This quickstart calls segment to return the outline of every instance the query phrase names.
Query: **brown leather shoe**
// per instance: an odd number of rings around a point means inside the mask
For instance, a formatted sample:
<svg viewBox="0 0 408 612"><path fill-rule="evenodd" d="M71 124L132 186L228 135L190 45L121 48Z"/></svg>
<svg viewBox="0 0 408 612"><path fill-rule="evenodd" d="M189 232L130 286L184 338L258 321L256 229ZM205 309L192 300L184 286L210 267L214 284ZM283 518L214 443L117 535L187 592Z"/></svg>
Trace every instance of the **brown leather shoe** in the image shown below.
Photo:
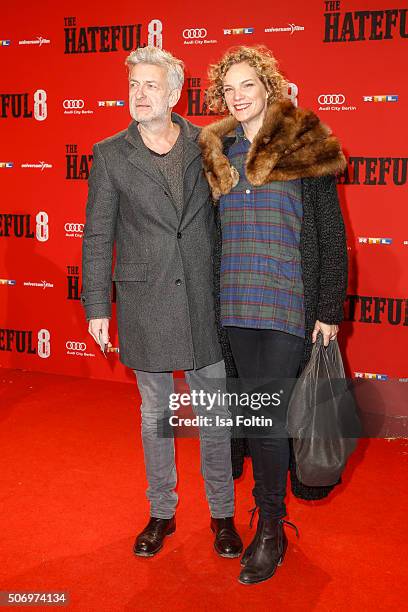
<svg viewBox="0 0 408 612"><path fill-rule="evenodd" d="M146 527L137 537L133 548L134 552L137 556L152 557L163 548L163 542L165 537L174 533L176 528L175 517L174 515L171 519L164 519L151 517Z"/></svg>
<svg viewBox="0 0 408 612"><path fill-rule="evenodd" d="M233 517L228 517L226 518L211 518L211 528L215 535L214 547L216 551L220 556L228 558L234 558L239 557L242 551L243 547L242 541L234 525Z"/></svg>

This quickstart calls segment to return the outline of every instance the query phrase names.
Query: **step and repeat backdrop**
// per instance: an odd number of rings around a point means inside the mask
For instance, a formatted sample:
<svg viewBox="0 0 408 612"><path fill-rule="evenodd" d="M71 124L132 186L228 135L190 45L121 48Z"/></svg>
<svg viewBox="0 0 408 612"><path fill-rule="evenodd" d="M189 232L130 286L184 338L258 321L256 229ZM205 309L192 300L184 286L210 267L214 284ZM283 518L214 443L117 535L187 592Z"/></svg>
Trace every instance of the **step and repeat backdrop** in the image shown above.
<svg viewBox="0 0 408 612"><path fill-rule="evenodd" d="M81 250L89 172L92 165L92 145L129 125L127 72L123 62L132 49L150 44L165 48L186 62L186 79L182 99L175 110L199 126L217 119L206 107L205 99L207 66L231 46L264 44L273 50L289 83L288 96L299 106L313 109L341 140L349 165L338 179L338 189L347 229L350 275L344 321L339 336L350 376L382 382L408 380L407 339L408 321L407 98L406 68L408 31L408 8L396 0L351 0L265 3L261 0L228 4L215 2L145 3L82 2L65 0L48 5L25 1L8 6L0 21L0 188L0 366L123 381L135 379L112 352L106 360L87 332L87 325L79 298L81 287ZM116 317L111 324L112 343L117 346Z"/></svg>

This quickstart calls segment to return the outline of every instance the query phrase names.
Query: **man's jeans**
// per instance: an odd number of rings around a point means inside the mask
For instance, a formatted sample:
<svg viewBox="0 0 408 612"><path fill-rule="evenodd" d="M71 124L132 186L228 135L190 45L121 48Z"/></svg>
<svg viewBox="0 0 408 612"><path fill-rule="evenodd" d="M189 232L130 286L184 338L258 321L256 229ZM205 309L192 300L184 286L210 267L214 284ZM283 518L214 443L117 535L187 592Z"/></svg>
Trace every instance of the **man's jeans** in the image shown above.
<svg viewBox="0 0 408 612"><path fill-rule="evenodd" d="M158 421L172 414L178 414L169 410L169 396L174 393L173 376L171 372L154 373L135 370L138 385L142 400L141 410L142 418L142 435L146 472L148 483L147 496L150 502L150 513L152 517L168 519L174 515L178 499L175 489L177 478L173 437L160 437L157 430ZM230 440L231 436L230 428L222 426L218 427L200 427L201 472L205 482L206 493L212 518L232 517L234 513L234 493L232 473ZM225 393L226 386L224 361L220 361L200 369L187 371L185 375L191 391L210 393ZM196 415L211 416L215 419L216 414L225 419L231 416L228 407L215 403L209 412L205 406L191 404Z"/></svg>

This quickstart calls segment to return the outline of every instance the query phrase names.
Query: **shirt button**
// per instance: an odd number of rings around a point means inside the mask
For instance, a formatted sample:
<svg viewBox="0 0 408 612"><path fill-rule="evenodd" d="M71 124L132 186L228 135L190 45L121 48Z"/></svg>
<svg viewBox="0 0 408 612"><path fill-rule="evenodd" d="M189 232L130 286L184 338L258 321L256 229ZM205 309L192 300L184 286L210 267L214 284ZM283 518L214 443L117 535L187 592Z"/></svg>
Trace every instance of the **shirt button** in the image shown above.
<svg viewBox="0 0 408 612"><path fill-rule="evenodd" d="M182 280L181 279L177 279L175 282L176 285L179 286L182 284Z"/></svg>
<svg viewBox="0 0 408 612"><path fill-rule="evenodd" d="M181 232L177 232L177 239L181 239L182 235Z"/></svg>
<svg viewBox="0 0 408 612"><path fill-rule="evenodd" d="M251 192L251 190L249 189L247 189L245 190L246 194L250 194Z"/></svg>

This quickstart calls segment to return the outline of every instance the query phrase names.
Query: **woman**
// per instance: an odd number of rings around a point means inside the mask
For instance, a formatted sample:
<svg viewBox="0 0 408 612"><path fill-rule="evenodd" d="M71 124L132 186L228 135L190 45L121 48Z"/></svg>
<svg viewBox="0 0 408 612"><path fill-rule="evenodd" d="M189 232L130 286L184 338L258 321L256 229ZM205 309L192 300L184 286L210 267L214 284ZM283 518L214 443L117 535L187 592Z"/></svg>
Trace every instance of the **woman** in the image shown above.
<svg viewBox="0 0 408 612"><path fill-rule="evenodd" d="M284 96L287 83L279 72L273 55L264 47L238 47L230 50L209 71L208 105L217 112L229 111L230 116L203 129L200 138L205 172L215 201L219 200L222 235L222 251L220 286L221 324L227 333L237 371L245 389L245 380L258 381L276 378L295 378L307 362L318 333L322 333L325 346L336 337L342 317L347 285L347 256L344 225L338 201L335 174L345 169L345 159L338 141L311 111L296 108ZM290 449L282 418L272 436L249 438L255 484L253 493L259 512L256 535L242 556L239 581L244 584L258 583L271 577L282 561L287 547L287 538L283 528L286 514L285 499Z"/></svg>

